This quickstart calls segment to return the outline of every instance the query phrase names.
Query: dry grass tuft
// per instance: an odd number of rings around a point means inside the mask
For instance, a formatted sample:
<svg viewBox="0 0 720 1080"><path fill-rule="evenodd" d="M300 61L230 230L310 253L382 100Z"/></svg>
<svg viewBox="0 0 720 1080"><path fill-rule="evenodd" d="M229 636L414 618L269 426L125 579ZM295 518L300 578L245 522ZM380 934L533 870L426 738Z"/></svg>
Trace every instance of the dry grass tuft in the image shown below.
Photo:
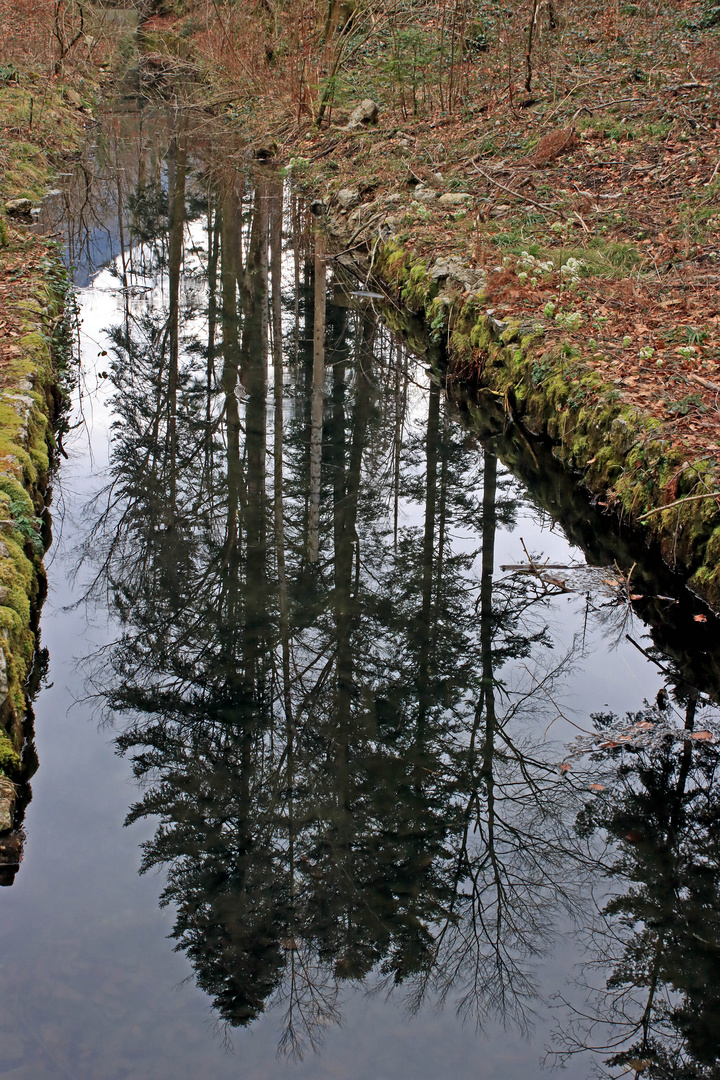
<svg viewBox="0 0 720 1080"><path fill-rule="evenodd" d="M576 148L579 142L575 129L571 128L553 131L541 138L535 151L531 156L530 160L536 166L542 166L557 159L564 154Z"/></svg>

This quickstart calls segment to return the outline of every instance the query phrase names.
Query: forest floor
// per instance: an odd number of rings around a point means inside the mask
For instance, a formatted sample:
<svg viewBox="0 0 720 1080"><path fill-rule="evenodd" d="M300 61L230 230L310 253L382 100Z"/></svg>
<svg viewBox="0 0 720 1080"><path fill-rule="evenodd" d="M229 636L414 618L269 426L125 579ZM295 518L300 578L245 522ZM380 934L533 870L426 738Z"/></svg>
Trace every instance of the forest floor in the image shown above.
<svg viewBox="0 0 720 1080"><path fill-rule="evenodd" d="M619 394L661 421L668 438L692 455L720 452L720 65L711 81L696 57L696 82L684 71L669 73L662 93L611 83L610 90L625 99L611 112L596 82L593 96L583 93L584 112L572 124L559 118L531 151L533 121L523 112L514 113L511 137L499 136L493 148L484 147L472 124L453 122L404 125L400 133L385 125L351 134L333 131L305 136L300 172L331 199L339 190L357 188L362 199L376 205L383 191L405 196L392 216L419 256L431 260L455 255L482 272L484 297L497 312L541 324L547 348L560 341L581 352L591 367L618 388ZM429 193L469 193L468 206L441 207ZM314 170L331 156L332 172Z"/></svg>

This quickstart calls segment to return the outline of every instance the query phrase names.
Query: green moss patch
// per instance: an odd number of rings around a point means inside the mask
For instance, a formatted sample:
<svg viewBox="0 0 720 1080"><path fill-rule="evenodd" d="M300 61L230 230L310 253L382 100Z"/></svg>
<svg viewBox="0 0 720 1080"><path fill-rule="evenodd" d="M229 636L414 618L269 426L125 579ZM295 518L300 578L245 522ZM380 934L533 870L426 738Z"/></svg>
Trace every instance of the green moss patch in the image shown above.
<svg viewBox="0 0 720 1080"><path fill-rule="evenodd" d="M31 627L44 573L42 562L44 551L40 521L48 478L53 439L50 421L54 405L53 344L46 327L54 325L64 303L65 274L50 261L47 268L36 270L30 297L15 305L12 313L21 328L12 357L3 367L3 387L0 393L0 644L6 675L0 679L0 771L12 777L20 770L26 708L25 689L35 650L35 635Z"/></svg>

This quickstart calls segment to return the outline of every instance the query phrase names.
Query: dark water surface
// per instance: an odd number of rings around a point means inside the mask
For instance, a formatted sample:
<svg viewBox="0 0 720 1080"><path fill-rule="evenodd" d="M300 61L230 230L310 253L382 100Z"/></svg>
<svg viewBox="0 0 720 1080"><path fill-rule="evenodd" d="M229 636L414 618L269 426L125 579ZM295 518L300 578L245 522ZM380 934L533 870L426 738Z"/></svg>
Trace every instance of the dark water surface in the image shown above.
<svg viewBox="0 0 720 1080"><path fill-rule="evenodd" d="M312 243L312 218L279 177L226 162L197 119L158 108L111 116L48 216L62 227L76 271L82 364L53 504L54 531L41 631L50 669L35 703L38 770L25 817L25 857L13 885L0 893L0 1076L19 1080L222 1077L354 1080L527 1080L566 1061L569 1076L717 1077L720 1073L720 967L717 631L643 556L639 555L561 480L542 448L503 428L503 417L460 410L387 324L397 318L351 292L362 287Z"/></svg>

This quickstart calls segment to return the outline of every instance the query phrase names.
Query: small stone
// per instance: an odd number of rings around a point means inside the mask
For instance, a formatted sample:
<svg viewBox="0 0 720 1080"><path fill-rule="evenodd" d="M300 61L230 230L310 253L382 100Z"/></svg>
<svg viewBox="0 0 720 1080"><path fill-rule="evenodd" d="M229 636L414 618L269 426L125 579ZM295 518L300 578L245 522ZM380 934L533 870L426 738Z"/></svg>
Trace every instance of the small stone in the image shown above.
<svg viewBox="0 0 720 1080"><path fill-rule="evenodd" d="M440 256L436 260L429 273L430 279L440 281L446 279L457 282L466 290L473 290L483 283L485 279L484 272L480 269L475 269L466 264L457 256Z"/></svg>
<svg viewBox="0 0 720 1080"><path fill-rule="evenodd" d="M418 202L425 204L428 204L436 202L438 198L438 193L433 189L419 185L415 188L414 195L414 199Z"/></svg>
<svg viewBox="0 0 720 1080"><path fill-rule="evenodd" d="M0 707L4 704L9 694L9 685L5 655L4 651L0 649Z"/></svg>
<svg viewBox="0 0 720 1080"><path fill-rule="evenodd" d="M15 799L15 787L6 777L0 777L0 833L10 831L13 826Z"/></svg>
<svg viewBox="0 0 720 1080"><path fill-rule="evenodd" d="M72 108L79 109L84 105L83 101L80 95L74 90L70 88L66 88L64 92L64 97L66 101Z"/></svg>
<svg viewBox="0 0 720 1080"><path fill-rule="evenodd" d="M507 329L507 323L500 320L495 317L488 311L487 316L487 322L496 337L500 337Z"/></svg>
<svg viewBox="0 0 720 1080"><path fill-rule="evenodd" d="M344 188L337 192L337 201L342 210L346 211L358 205L361 197L357 188Z"/></svg>
<svg viewBox="0 0 720 1080"><path fill-rule="evenodd" d="M377 104L371 99L367 98L360 102L360 104L352 111L348 126L353 127L366 126L372 124L376 124L378 120L379 110Z"/></svg>
<svg viewBox="0 0 720 1080"><path fill-rule="evenodd" d="M27 198L19 198L9 200L4 204L4 208L7 214L11 216L21 217L29 217L33 206L32 201Z"/></svg>
<svg viewBox="0 0 720 1080"><path fill-rule="evenodd" d="M441 207L449 209L455 209L464 207L473 201L473 196L469 193L448 192L439 197L438 203Z"/></svg>

